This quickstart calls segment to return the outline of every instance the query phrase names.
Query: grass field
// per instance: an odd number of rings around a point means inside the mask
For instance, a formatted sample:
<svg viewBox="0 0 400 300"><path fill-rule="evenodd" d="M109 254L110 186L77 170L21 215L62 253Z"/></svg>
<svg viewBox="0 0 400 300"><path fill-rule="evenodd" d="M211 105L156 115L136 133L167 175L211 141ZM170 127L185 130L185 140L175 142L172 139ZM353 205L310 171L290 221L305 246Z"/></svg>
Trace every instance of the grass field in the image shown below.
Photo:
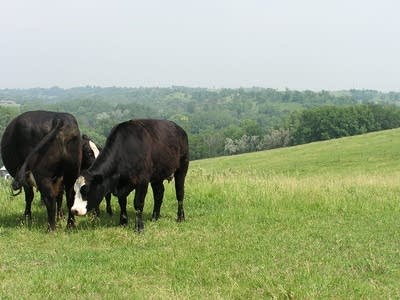
<svg viewBox="0 0 400 300"><path fill-rule="evenodd" d="M33 207L34 220L31 226L23 224L21 216L24 208L23 197L10 198L8 188L3 181L0 192L0 299L206 299L253 299L278 298L312 299L321 298L348 299L360 298L381 299L400 299L400 129L276 150L192 162L187 179L186 204L186 222L179 224L175 222L176 208L173 184L166 184L166 197L161 211L162 217L158 222L150 222L153 201L150 193L146 201L145 234L134 234L132 221L126 228L117 226L119 213L116 199L112 200L115 216L108 217L103 206L101 218L96 220L85 217L77 219L77 229L70 231L65 229L65 220L60 221L57 232L46 233L46 211L36 198ZM132 197L130 195L129 220L133 220Z"/></svg>

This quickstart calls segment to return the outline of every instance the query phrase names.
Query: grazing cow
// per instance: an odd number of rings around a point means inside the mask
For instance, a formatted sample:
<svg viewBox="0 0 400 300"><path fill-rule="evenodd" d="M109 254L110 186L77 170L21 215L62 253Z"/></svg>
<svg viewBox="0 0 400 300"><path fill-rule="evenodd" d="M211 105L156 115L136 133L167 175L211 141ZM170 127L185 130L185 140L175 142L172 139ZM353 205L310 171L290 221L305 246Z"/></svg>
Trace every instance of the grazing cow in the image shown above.
<svg viewBox="0 0 400 300"><path fill-rule="evenodd" d="M26 205L24 215L30 222L31 218L31 205L33 198L33 187L40 191L42 200L47 208L49 230L54 230L56 226L56 211L61 209L62 195L65 189L68 209L69 211L67 225L74 226L74 214L70 213L74 198L74 184L80 172L81 158L82 154L81 147L81 137L77 122L71 114L45 111L31 111L22 114L13 119L4 131L1 143L1 155L6 168L14 179L12 185L13 191L24 189Z"/></svg>
<svg viewBox="0 0 400 300"><path fill-rule="evenodd" d="M86 135L82 135L82 152L81 171L88 169L97 157L100 152L102 148L97 145ZM31 220L31 211L29 203L31 203L34 196L32 187L28 187L28 191L25 194L27 206L24 215L26 219ZM62 193L61 193L57 200L57 209L58 217L61 217L63 215L62 208ZM111 194L109 193L105 196L107 205L106 210L109 215L112 215L112 210L110 202L111 198ZM7 179L10 175L4 166L0 169L5 175L3 177ZM100 212L98 208L95 209L98 216ZM18 195L18 193L12 195Z"/></svg>
<svg viewBox="0 0 400 300"><path fill-rule="evenodd" d="M83 134L82 137L82 155L81 172L82 172L88 169L93 163L100 153L102 149L102 148L95 144L87 135ZM105 196L106 202L106 210L109 215L112 215L112 210L110 200L111 202L111 193L107 193ZM99 215L100 213L99 207L97 207L96 210L96 214Z"/></svg>
<svg viewBox="0 0 400 300"><path fill-rule="evenodd" d="M124 226L128 221L126 209L127 196L135 189L134 208L136 212L135 225L136 232L141 232L144 228L142 216L145 198L149 182L152 187L154 199L153 220L158 220L164 193L164 187L163 183L164 179L171 180L174 176L176 193L178 203L177 222L185 219L183 204L184 196L184 184L189 162L188 140L186 132L176 124L170 121L147 119L141 120L133 120L121 123L115 126L108 137L104 148L91 167L78 178L75 187L76 195L72 211L78 215L84 215L99 204L106 192L110 191L117 196L121 210L120 219L120 224Z"/></svg>

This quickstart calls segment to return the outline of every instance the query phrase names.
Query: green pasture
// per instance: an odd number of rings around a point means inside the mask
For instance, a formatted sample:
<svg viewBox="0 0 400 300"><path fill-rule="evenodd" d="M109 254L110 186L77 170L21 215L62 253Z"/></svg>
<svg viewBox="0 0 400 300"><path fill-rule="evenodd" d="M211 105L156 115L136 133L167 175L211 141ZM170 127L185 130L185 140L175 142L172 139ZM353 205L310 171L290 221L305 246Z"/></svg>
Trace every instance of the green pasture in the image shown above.
<svg viewBox="0 0 400 300"><path fill-rule="evenodd" d="M77 218L76 230L66 230L66 220L60 220L56 232L46 233L46 209L41 206L38 195L34 201L32 224L25 224L21 218L24 208L23 196L11 197L7 181L0 182L0 299L278 299L292 298L297 299L399 299L400 293L400 130L387 131L282 149L191 162L187 179L185 205L186 223L175 223L177 206L172 183L166 183L166 193L160 220L156 222L150 221L153 202L151 192L146 199L145 214L145 233L136 235L133 230L133 196L129 198L130 224L125 227L118 227L119 211L116 199L111 199L115 215L108 217L103 206L100 219L85 217Z"/></svg>

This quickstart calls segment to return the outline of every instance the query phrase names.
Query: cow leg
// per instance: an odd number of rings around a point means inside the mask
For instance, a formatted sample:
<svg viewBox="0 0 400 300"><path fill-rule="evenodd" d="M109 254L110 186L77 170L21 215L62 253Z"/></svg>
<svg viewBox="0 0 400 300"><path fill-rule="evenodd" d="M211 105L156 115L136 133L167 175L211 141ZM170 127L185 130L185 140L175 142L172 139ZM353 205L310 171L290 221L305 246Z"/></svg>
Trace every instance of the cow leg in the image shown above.
<svg viewBox="0 0 400 300"><path fill-rule="evenodd" d="M127 203L127 196L123 195L125 196L118 196L118 200L120 208L120 225L125 225L128 223L128 219L126 207Z"/></svg>
<svg viewBox="0 0 400 300"><path fill-rule="evenodd" d="M73 188L74 182L66 181L65 182L65 187L66 199L68 211L67 228L74 228L75 226L75 216L72 212L71 209L74 203L74 200L75 192ZM70 177L73 178L77 178L75 177Z"/></svg>
<svg viewBox="0 0 400 300"><path fill-rule="evenodd" d="M111 216L113 215L111 204L111 193L107 193L105 196L106 202L106 209L107 213Z"/></svg>
<svg viewBox="0 0 400 300"><path fill-rule="evenodd" d="M106 210L109 215L112 216L113 214L111 206L111 193L107 193L105 196L106 202ZM95 214L98 218L100 215L100 205L96 208L95 209ZM126 207L126 204L125 205Z"/></svg>
<svg viewBox="0 0 400 300"><path fill-rule="evenodd" d="M32 217L31 206L34 196L33 188L30 186L28 187L24 187L25 199L25 206L24 217L25 221L29 223L30 224L32 220Z"/></svg>
<svg viewBox="0 0 400 300"><path fill-rule="evenodd" d="M136 187L135 195L134 200L134 208L136 212L135 221L135 230L139 233L143 231L144 230L143 215L144 202L148 187L148 183L144 183L146 184L141 184Z"/></svg>
<svg viewBox="0 0 400 300"><path fill-rule="evenodd" d="M184 189L185 179L188 168L188 161L183 161L185 162L181 163L181 168L176 171L174 175L175 180L175 184L176 196L178 202L177 221L177 222L181 222L185 220L185 216L183 204L184 196Z"/></svg>
<svg viewBox="0 0 400 300"><path fill-rule="evenodd" d="M158 182L151 183L152 188L153 192L154 202L154 206L153 210L152 219L154 221L158 220L160 216L160 209L162 204L164 193L164 186L162 181Z"/></svg>
<svg viewBox="0 0 400 300"><path fill-rule="evenodd" d="M94 210L94 213L96 217L99 217L100 215L100 209L98 205Z"/></svg>
<svg viewBox="0 0 400 300"><path fill-rule="evenodd" d="M52 231L56 229L56 223L57 199L58 193L54 188L52 179L44 178L40 181L39 191L40 189L41 194L41 198L45 205L47 210L48 224L48 231Z"/></svg>
<svg viewBox="0 0 400 300"><path fill-rule="evenodd" d="M64 214L62 207L63 196L64 190L62 189L57 197L57 220L59 220L63 218Z"/></svg>
<svg viewBox="0 0 400 300"><path fill-rule="evenodd" d="M44 202L47 209L48 225L48 230L50 231L54 231L56 228L56 208L57 204L56 203L56 199L51 197L51 196L46 195L45 197L43 194L42 198Z"/></svg>

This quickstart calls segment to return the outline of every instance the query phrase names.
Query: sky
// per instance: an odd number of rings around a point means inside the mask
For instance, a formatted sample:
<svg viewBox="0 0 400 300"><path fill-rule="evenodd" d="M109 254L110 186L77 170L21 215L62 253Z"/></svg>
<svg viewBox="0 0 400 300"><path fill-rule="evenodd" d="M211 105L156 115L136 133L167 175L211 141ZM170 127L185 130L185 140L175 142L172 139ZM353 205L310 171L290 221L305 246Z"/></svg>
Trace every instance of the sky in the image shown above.
<svg viewBox="0 0 400 300"><path fill-rule="evenodd" d="M220 88L259 87L279 89L314 90L374 89L384 91L400 91L400 1L390 0L230 0L148 0L144 1L128 0L0 0L0 88L25 88L58 86L64 88L83 86L154 87L177 86Z"/></svg>

